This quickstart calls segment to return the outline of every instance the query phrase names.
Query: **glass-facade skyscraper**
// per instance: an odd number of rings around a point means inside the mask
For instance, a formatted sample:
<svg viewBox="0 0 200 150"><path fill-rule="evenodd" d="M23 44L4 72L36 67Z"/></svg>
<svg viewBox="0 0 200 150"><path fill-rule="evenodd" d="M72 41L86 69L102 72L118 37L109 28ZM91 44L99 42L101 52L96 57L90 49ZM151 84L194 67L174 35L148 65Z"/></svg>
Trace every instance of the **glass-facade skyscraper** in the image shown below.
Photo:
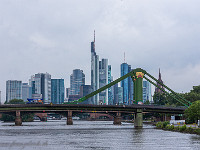
<svg viewBox="0 0 200 150"><path fill-rule="evenodd" d="M70 95L79 95L80 93L80 87L81 85L85 85L85 75L82 70L78 69L74 69L76 70L73 70L73 72L70 77Z"/></svg>
<svg viewBox="0 0 200 150"><path fill-rule="evenodd" d="M152 101L151 88L151 84L147 81L143 81L143 103L145 103L147 101L151 102Z"/></svg>
<svg viewBox="0 0 200 150"><path fill-rule="evenodd" d="M29 84L28 86L28 83L22 83L22 98L24 101L25 103L27 100L27 98L32 98L32 88Z"/></svg>
<svg viewBox="0 0 200 150"><path fill-rule="evenodd" d="M91 85L92 91L97 91L95 90L99 89L99 57L100 56L96 55L95 49L95 31L94 33L94 41L92 42L91 43ZM92 103L97 105L98 103L99 105L99 94L96 94L96 95L92 97Z"/></svg>
<svg viewBox="0 0 200 150"><path fill-rule="evenodd" d="M101 59L103 60L99 61L99 88L100 88L108 84L108 59ZM99 93L99 102L104 104L108 105L108 89L105 90Z"/></svg>
<svg viewBox="0 0 200 150"><path fill-rule="evenodd" d="M129 95L129 82L128 84L129 79L127 78L121 81L121 86L123 89L123 103L127 105L128 105ZM126 63L122 63L121 66L121 77L127 74L129 70L129 65Z"/></svg>
<svg viewBox="0 0 200 150"><path fill-rule="evenodd" d="M42 95L43 103L45 104L49 104L51 101L51 75L48 73L39 73L34 75L33 75L29 81L31 86L32 86L32 94Z"/></svg>
<svg viewBox="0 0 200 150"><path fill-rule="evenodd" d="M13 99L22 99L22 81L14 80L10 80L6 81L6 102L8 102Z"/></svg>
<svg viewBox="0 0 200 150"><path fill-rule="evenodd" d="M54 104L60 104L64 103L64 90L65 92L64 83L64 79L51 79L51 102Z"/></svg>

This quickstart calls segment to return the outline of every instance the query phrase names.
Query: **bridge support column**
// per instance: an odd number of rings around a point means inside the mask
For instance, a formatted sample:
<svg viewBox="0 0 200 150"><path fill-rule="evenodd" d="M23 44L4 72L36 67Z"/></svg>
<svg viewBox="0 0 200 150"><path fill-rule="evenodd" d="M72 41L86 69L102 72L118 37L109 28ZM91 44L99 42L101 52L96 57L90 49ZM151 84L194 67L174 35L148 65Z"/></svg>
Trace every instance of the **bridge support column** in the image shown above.
<svg viewBox="0 0 200 150"><path fill-rule="evenodd" d="M67 116L67 125L73 125L72 115L72 111L68 111Z"/></svg>
<svg viewBox="0 0 200 150"><path fill-rule="evenodd" d="M21 126L22 124L22 120L20 115L20 111L16 111L15 125L16 126Z"/></svg>
<svg viewBox="0 0 200 150"><path fill-rule="evenodd" d="M134 120L134 127L137 128L142 128L143 126L143 118L142 109L137 109L137 112L135 113Z"/></svg>
<svg viewBox="0 0 200 150"><path fill-rule="evenodd" d="M114 120L113 124L116 125L121 125L121 113L119 112L117 112L115 118L114 116Z"/></svg>

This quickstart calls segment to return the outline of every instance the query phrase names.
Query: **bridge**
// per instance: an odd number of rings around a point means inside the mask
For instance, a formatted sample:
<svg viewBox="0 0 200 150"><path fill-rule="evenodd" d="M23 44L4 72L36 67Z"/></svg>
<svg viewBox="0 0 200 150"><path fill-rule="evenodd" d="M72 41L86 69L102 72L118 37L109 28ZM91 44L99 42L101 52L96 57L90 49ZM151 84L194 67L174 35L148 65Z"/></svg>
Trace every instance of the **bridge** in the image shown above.
<svg viewBox="0 0 200 150"><path fill-rule="evenodd" d="M141 68L138 68L133 70L127 74L123 76L103 87L83 97L78 100L71 102L67 104L32 104L0 105L0 112L5 113L15 113L16 117L15 121L15 125L22 125L21 117L21 113L36 113L41 112L45 113L50 112L62 113L66 113L67 117L67 125L73 125L72 118L73 113L92 112L107 113L111 114L114 118L114 124L121 124L121 118L122 114L134 114L134 124L135 128L142 128L143 124L143 113L150 112L162 113L183 114L185 110L191 103L179 95L167 86L159 81L151 75ZM97 94L103 91L119 82L123 80L128 77L131 77L133 81L134 85L134 95L135 105L84 105L80 103ZM183 105L185 106L180 108L172 107L168 107L149 105L143 105L143 79L145 79L165 93L167 94ZM160 88L155 82L156 82L166 88ZM170 91L168 92L164 89ZM173 94L168 93L171 92Z"/></svg>

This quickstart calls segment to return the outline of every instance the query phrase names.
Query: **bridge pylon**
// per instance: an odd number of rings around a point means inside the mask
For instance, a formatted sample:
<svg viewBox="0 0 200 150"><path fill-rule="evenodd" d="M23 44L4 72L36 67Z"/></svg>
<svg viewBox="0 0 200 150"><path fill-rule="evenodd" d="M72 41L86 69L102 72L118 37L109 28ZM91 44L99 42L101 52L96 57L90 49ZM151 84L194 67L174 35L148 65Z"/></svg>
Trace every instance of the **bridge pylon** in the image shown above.
<svg viewBox="0 0 200 150"><path fill-rule="evenodd" d="M15 125L16 126L21 126L22 125L22 121L21 117L20 112L18 109L16 112Z"/></svg>

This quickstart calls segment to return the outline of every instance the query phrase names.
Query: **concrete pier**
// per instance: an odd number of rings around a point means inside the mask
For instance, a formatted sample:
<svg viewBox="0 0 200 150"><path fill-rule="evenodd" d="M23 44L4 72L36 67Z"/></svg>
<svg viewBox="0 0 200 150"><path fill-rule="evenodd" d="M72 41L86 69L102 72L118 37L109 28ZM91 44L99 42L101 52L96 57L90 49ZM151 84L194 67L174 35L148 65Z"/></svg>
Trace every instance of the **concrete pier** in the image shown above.
<svg viewBox="0 0 200 150"><path fill-rule="evenodd" d="M114 120L113 124L116 125L121 125L121 113L119 112L117 112L115 118L114 116Z"/></svg>
<svg viewBox="0 0 200 150"><path fill-rule="evenodd" d="M21 112L17 110L16 112L15 125L16 126L21 126L22 125L22 121L20 113Z"/></svg>
<svg viewBox="0 0 200 150"><path fill-rule="evenodd" d="M72 115L72 111L68 111L67 114L67 125L73 125Z"/></svg>
<svg viewBox="0 0 200 150"><path fill-rule="evenodd" d="M136 111L134 118L135 116L134 121L134 127L137 128L142 128L143 126L143 118L142 109L137 109L137 113Z"/></svg>

